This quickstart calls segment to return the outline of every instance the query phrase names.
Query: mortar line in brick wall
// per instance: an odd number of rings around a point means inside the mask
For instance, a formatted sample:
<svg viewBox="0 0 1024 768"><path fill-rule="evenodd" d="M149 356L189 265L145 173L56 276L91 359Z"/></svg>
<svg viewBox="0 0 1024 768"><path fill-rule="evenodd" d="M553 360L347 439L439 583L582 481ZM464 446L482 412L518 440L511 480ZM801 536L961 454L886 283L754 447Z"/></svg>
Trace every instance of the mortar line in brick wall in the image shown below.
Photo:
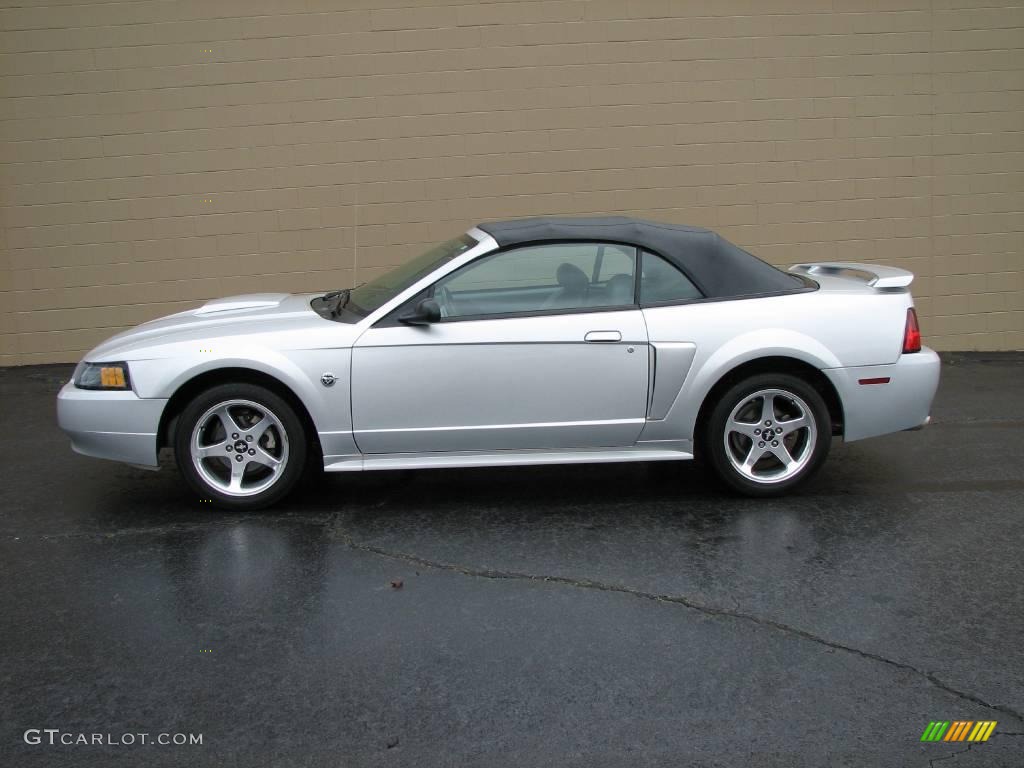
<svg viewBox="0 0 1024 768"><path fill-rule="evenodd" d="M311 205L303 206L244 208L207 213L166 214L158 216L105 217L100 219L85 219L54 224L18 224L19 229L45 229L49 227L74 226L94 223L144 221L156 218L163 220L232 216L273 212L290 212L337 206ZM83 206L122 203L142 199L171 203L196 197L197 193L187 194L151 195L146 197L112 198L79 202L75 201L48 203L17 203L0 205L0 210L12 210L51 209L63 206ZM665 192L705 186L689 185L625 187L621 186L593 187L583 194L598 194L612 192ZM813 196L803 199L771 201L770 204L829 203L854 203L879 199L877 195L861 195L852 197L832 198ZM533 198L546 195L581 194L579 190L567 190L560 192L534 193L525 192L497 196L492 194L463 194L457 200L479 200L501 198ZM236 190L215 193L223 196L257 194L263 192L283 191L301 188L290 187ZM367 205L399 205L421 201L421 196L385 200ZM715 208L731 205L750 205L753 201L722 204L688 205L690 209ZM892 194L881 197L893 200L925 197L921 194ZM887 177L848 177L857 181L882 180L911 177L891 176ZM449 178L425 179L421 181L454 182L473 177L464 177L457 179ZM749 187L749 183L716 185L723 189ZM949 197L974 197L977 193L961 193ZM830 221L830 219L787 219L791 221ZM891 216L895 219L917 218L920 216ZM485 178L493 176L520 176L515 174L490 174ZM765 184L796 183L801 182L765 182ZM531 175L550 175L551 172L539 172ZM295 230L273 230L278 231L304 231L307 227ZM340 226L324 228L345 228Z"/></svg>
<svg viewBox="0 0 1024 768"><path fill-rule="evenodd" d="M609 20L601 17L588 17L584 14L579 18L531 22L489 22L442 24L435 26L376 26L371 17L368 27L342 32L327 32L320 34L298 33L283 37L329 36L346 34L393 33L427 30L480 30L503 26L509 23L519 26L549 26L561 24L599 24ZM471 6L475 3L429 3L410 2L405 5L391 5L372 8L344 8L336 11L286 10L276 13L263 12L245 18L263 21L275 21L285 17L319 17L345 15L371 15L376 12L435 11ZM213 22L229 22L237 19L237 15L212 15L178 19L155 19L151 21L129 21L117 23L83 23L72 26L27 26L12 28L11 31L26 32L65 31L79 29L142 27L165 24L197 24ZM851 10L824 10L804 11L777 9L768 14L773 17L798 16L828 17L832 15L848 17L889 16L911 16L920 13L916 8L892 8L873 11ZM720 21L722 16L699 14L680 16L676 14L659 15L655 14L623 18L624 22L670 21L684 18L688 21ZM117 0L117 2L103 2L102 5L145 6L154 4L153 0ZM283 36L248 35L244 35L231 41L244 42L277 39ZM41 5L34 8L64 9L88 4L83 1L66 5ZM738 12L730 14L730 18L743 19L755 19L763 16ZM1006 5L973 6L971 10L1004 9ZM919 29L902 29L886 34L902 34L926 31ZM156 4L172 5L178 0L156 0ZM948 30L954 31L982 29L986 27L965 27ZM876 32L851 32L860 35L880 34ZM813 36L809 33L795 33L791 36ZM186 40L183 44L205 41L200 40ZM82 49L59 49L67 51L86 50ZM508 5L514 5L515 0L508 0ZM144 47L140 45L120 47Z"/></svg>
<svg viewBox="0 0 1024 768"><path fill-rule="evenodd" d="M259 64L272 63L286 65L293 62L321 59L342 59L350 57L408 55L409 52L396 52L339 54L314 54L307 56L291 56L278 58L230 59L217 62L223 64ZM866 58L878 56L877 52L852 52L839 54L778 56L765 56L760 59L766 61L797 59L801 60ZM693 58L671 58L628 62L631 64L674 63L701 64L711 62L721 62L721 58L697 57ZM599 62L595 64L584 62L570 62L553 65L562 68L592 69L596 67L615 68L616 62ZM478 70L482 72L500 72L522 69L545 69L549 65L541 65L521 67L512 64L508 65L494 65ZM1019 48L989 47L954 51L956 53L1005 53L1018 51ZM10 77L27 77L77 73L81 70L54 70L19 74ZM138 69L138 64L129 66L93 68L86 71L98 73L130 71ZM445 75L463 72L463 69L418 69L417 74ZM145 69L171 69L198 66L193 63L154 65ZM365 76L371 78L378 77L393 78L409 73L399 72L375 72ZM907 50L885 54L893 56L913 56L928 52ZM9 52L0 55L9 56L41 54L45 51ZM654 81L624 82L615 81L601 85L619 85L646 84ZM353 75L334 75L318 79L358 78ZM118 48L146 48L161 47L157 45L122 46ZM664 42L682 41L687 38L664 38ZM38 98L55 93L10 98ZM159 86L154 89L179 88L189 86ZM820 35L807 34L792 36L814 38ZM692 80L687 82L709 82L710 78ZM965 70L943 70L943 73L957 73ZM456 88L449 91L437 91L438 93L462 92ZM186 42L170 44L170 46L190 45ZM581 87L572 84L550 87ZM230 85L251 81L230 81ZM197 83L207 87L220 84ZM710 38L729 41L737 38ZM982 30L964 29L951 31L978 31ZM91 49L75 49L75 52L84 52ZM1004 27L1000 29L1020 29L1020 27ZM792 79L787 77L776 77L771 79ZM1013 68L1004 68L996 71L1008 71ZM496 46L500 48L510 48L514 46ZM391 96L411 95L398 93ZM287 78L276 82L298 78ZM151 90L147 89L128 89L133 90ZM432 51L414 51L428 53ZM459 49L465 51L476 49ZM261 80L252 82L266 82Z"/></svg>
<svg viewBox="0 0 1024 768"><path fill-rule="evenodd" d="M496 109L489 111L438 112L420 114L413 117L402 115L369 116L306 120L280 119L254 123L228 123L200 128L178 129L182 131L207 130L230 130L287 125L309 125L326 123L389 122L432 118L485 116L505 112L520 114L585 109L591 110L634 109L638 107L661 107L736 104L752 102L795 102L806 101L806 97L783 98L773 97L755 97L744 102L736 101L696 100L689 102L647 102L634 104L582 105L560 109L545 107ZM80 118L120 118L138 115L171 115L183 112L237 109L254 105L240 103L221 106L206 106L184 107L179 110L151 110L111 113L99 112L7 118L0 117L0 125L7 122L47 122ZM690 125L705 125L774 122L793 118L765 118L738 121L728 120L682 122L677 119L654 122L613 124L602 128L631 128L655 126ZM106 133L102 135L59 136L41 139L45 141L130 136L154 131L137 131L122 133ZM997 110L989 109L967 110L939 113L948 115L1003 114L1019 111L1019 107ZM858 115L864 118L905 118L921 115L915 112L885 113ZM860 98L892 98L892 94L866 94L868 95L816 97L822 99L854 100ZM258 102L255 106L278 106L292 104L318 104L323 102L304 100L279 102ZM1024 89L1004 89L989 91L960 92L966 95L1021 93ZM417 139L420 134L412 133L404 136L386 137L389 139ZM536 128L547 131L574 131L578 128ZM425 134L431 137L456 136L464 134ZM493 131L466 132L471 135L494 133ZM367 139L351 139L356 142L374 139L368 136ZM291 144L275 144L265 146L291 146ZM331 99L323 101L348 101L345 99ZM835 119L833 116L809 119ZM926 96L930 94L919 93L910 96ZM33 139L17 139L11 141L30 141ZM7 97L9 102L16 97Z"/></svg>
<svg viewBox="0 0 1024 768"><path fill-rule="evenodd" d="M56 91L8 96L13 99L40 99L56 96L119 93L154 92L195 88L213 88L230 85L247 85L269 83L283 84L308 82L310 77L280 77L247 80L239 79L227 79L217 82L197 82L178 85L161 85L124 88L99 88L86 91ZM462 73L463 69L446 69L407 73L373 73L363 77L342 74L317 76L317 81L363 81L375 78L393 78L406 74L431 75L448 75ZM230 64L248 64L296 62L325 57L310 56L306 57L290 57L284 60L270 59L233 60L217 63ZM873 56L878 54L852 53L817 57L753 57L757 61L785 58L803 59L820 58L846 59ZM638 63L652 64L721 62L722 59L657 59ZM627 80L600 83L599 86L661 85L658 81L649 79L633 81ZM453 87L429 92L443 94L488 93L495 89L480 89L469 91ZM38 77L62 74L78 74L78 70L67 72L55 72L6 75L4 79ZM682 81L688 83L736 82L738 78L714 78L693 78ZM145 67L154 70L169 70L195 68L197 63ZM567 83L542 86L548 90L585 88L582 84ZM141 67L128 67L87 70L94 73L135 71ZM483 73L522 69L514 66L496 66L477 70ZM389 98L411 97L418 95L417 91L386 93ZM571 63L557 66L564 68L591 69L593 65ZM848 77L873 77L870 72L848 76L834 75L824 77L843 80ZM763 76L766 81L787 81L795 79L791 76ZM890 55L901 56L922 55L923 51L905 51ZM351 98L358 100L370 100L376 98L371 96L339 97L332 99ZM261 102L266 103L295 103L311 99L296 99L285 102ZM533 90L524 86L502 90ZM986 51L1014 51L1018 49L994 49ZM921 74L914 71L906 71L902 75ZM526 67L526 69L542 69L542 67Z"/></svg>
<svg viewBox="0 0 1024 768"><path fill-rule="evenodd" d="M385 36L412 30L375 30L361 33L334 32L319 34L301 33L254 37L241 36L183 39L169 45L181 46L226 43L240 44L295 40L318 42L317 38L338 38L355 34L371 34L375 32ZM349 56L397 56L413 54L447 53L486 50L482 44L474 44L460 47L416 48L397 49L396 45L378 50L361 51L342 55ZM786 36L794 38L830 38L903 36L921 34L922 30L909 30L897 32L801 33ZM541 48L578 48L583 49L609 43L599 39L536 44ZM4 54L25 55L48 53L82 53L93 49L92 45L73 48L60 48L5 51ZM708 37L707 40L721 40L737 42L747 42L771 39L774 34L748 35ZM154 43L141 43L134 45L114 45L117 50L144 49L154 47ZM666 43L685 41L686 37L657 38L649 42ZM641 44L647 39L638 37L633 39L611 41L616 43ZM466 27L444 29L470 33L483 27ZM516 49L517 45L493 45L488 50ZM899 53L927 53L920 50L906 50ZM1008 26L999 28L1011 30L1018 28ZM323 54L308 58L324 58ZM688 61L692 59L667 59ZM849 55L859 55L855 52Z"/></svg>
<svg viewBox="0 0 1024 768"><path fill-rule="evenodd" d="M921 155L890 155L878 157L847 157L800 160L688 165L648 166L638 164L628 167L607 166L584 169L576 169L560 172L581 173L615 171L658 170L683 167L693 170L735 165L763 165L773 163L799 162L806 165L818 163L885 161L912 159ZM246 168L231 168L204 173L246 173L253 170L266 171L297 169L348 167L382 162L376 160L295 165L260 166L256 169ZM825 177L814 179L774 180L757 183L767 185L905 178L920 178L920 174L906 173L881 176L845 176L840 179ZM497 175L511 175L507 172L499 173L492 172L451 176L411 176L400 179L381 179L370 184L404 183L415 181L430 181L459 180L469 178L486 178ZM515 158L520 155L540 155L544 152L491 153L476 155L446 155L438 157L451 160L468 159ZM78 182L106 182L133 179L151 179L158 175L146 173L127 176L107 177L91 177L74 180ZM1019 151L1000 152L976 152L953 155L949 157L1021 155ZM414 162L418 158L395 158L383 162L393 163ZM1018 172L1014 171L975 171L981 175ZM723 187L743 186L749 182L717 185ZM544 174L554 171L533 171L517 175ZM778 140L766 140L758 142L730 142L735 143L755 143L770 144ZM677 186L701 187L706 184L695 183L689 185L681 184ZM263 189L299 189L296 187L269 187ZM6 163L1 165L32 165L37 163ZM614 147L594 151L613 152ZM10 185L13 186L34 186L34 183ZM558 150L563 152L586 151L591 150ZM204 175L200 170L188 174ZM69 161L41 161L45 163L65 162ZM344 184L313 186L349 186ZM39 182L39 184L70 182ZM642 147L646 149L657 149L661 147ZM236 190L240 192L259 191L254 190Z"/></svg>

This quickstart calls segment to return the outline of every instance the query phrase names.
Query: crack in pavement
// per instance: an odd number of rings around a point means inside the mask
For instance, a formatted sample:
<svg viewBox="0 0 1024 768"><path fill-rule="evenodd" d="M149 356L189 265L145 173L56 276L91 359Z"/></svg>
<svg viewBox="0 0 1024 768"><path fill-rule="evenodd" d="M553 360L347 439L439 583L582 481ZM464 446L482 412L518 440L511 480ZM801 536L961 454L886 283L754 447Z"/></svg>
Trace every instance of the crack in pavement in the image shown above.
<svg viewBox="0 0 1024 768"><path fill-rule="evenodd" d="M682 595L660 594L616 584L610 584L588 579L579 579L562 576L539 575L507 570L474 568L457 564L431 560L414 554L392 551L366 543L356 541L337 519L330 527L336 538L351 549L424 567L451 572L473 577L497 580L526 581L555 584L583 589L624 594L647 600L681 605L709 616L728 618L748 622L886 665L921 677L935 687L956 697L994 711L1001 712L1023 723L1024 714L1007 705L993 704L972 693L960 690L929 672L909 664L891 659L876 653L855 648L785 623L742 611L704 604Z"/></svg>
<svg viewBox="0 0 1024 768"><path fill-rule="evenodd" d="M935 763L940 761L952 759L956 758L959 755L971 751L972 744L968 744L966 748L941 757L929 759L929 764L930 768L934 768Z"/></svg>
<svg viewBox="0 0 1024 768"><path fill-rule="evenodd" d="M966 752L970 752L975 744L968 743L966 749L956 751L943 756L929 759L929 764L930 768L934 768L935 763L945 760L953 759ZM1001 732L997 731L992 734L993 739L997 736L1024 736L1024 732Z"/></svg>

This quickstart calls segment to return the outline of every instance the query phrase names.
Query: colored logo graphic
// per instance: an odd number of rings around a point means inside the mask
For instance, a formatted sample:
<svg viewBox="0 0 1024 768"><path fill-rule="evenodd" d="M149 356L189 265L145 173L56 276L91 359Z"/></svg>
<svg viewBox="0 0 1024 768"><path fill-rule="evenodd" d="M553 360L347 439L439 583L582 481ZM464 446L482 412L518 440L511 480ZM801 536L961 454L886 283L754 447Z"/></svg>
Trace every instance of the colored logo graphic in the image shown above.
<svg viewBox="0 0 1024 768"><path fill-rule="evenodd" d="M921 735L920 742L961 742L965 741L974 742L986 742L992 734L997 723L996 721L931 721Z"/></svg>

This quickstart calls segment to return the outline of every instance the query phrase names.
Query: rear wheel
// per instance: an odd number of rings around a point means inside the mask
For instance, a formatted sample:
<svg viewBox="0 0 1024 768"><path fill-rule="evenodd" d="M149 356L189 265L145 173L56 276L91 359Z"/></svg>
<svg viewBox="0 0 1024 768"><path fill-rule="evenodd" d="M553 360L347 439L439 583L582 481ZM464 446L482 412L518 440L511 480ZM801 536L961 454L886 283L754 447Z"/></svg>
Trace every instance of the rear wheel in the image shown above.
<svg viewBox="0 0 1024 768"><path fill-rule="evenodd" d="M759 374L740 382L727 390L712 410L704 437L706 454L717 475L731 488L746 495L763 497L783 494L808 479L822 464L827 456L831 439L831 422L827 406L819 393L804 380L789 374Z"/></svg>
<svg viewBox="0 0 1024 768"><path fill-rule="evenodd" d="M177 423L174 446L177 465L189 485L203 498L232 509L257 509L276 502L289 492L301 477L306 460L306 437L300 420L291 406L274 392L255 384L220 384L201 394L185 407Z"/></svg>

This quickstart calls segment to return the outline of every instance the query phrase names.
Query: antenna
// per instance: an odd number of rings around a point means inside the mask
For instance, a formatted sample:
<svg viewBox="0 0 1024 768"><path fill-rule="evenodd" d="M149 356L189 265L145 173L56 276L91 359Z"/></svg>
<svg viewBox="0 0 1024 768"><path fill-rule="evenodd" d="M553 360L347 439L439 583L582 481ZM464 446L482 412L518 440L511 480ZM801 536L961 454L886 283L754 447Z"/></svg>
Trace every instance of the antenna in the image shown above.
<svg viewBox="0 0 1024 768"><path fill-rule="evenodd" d="M354 209L353 234L353 269L352 284L357 285L358 265L358 255L359 197L359 190L360 184L357 171L355 192Z"/></svg>

